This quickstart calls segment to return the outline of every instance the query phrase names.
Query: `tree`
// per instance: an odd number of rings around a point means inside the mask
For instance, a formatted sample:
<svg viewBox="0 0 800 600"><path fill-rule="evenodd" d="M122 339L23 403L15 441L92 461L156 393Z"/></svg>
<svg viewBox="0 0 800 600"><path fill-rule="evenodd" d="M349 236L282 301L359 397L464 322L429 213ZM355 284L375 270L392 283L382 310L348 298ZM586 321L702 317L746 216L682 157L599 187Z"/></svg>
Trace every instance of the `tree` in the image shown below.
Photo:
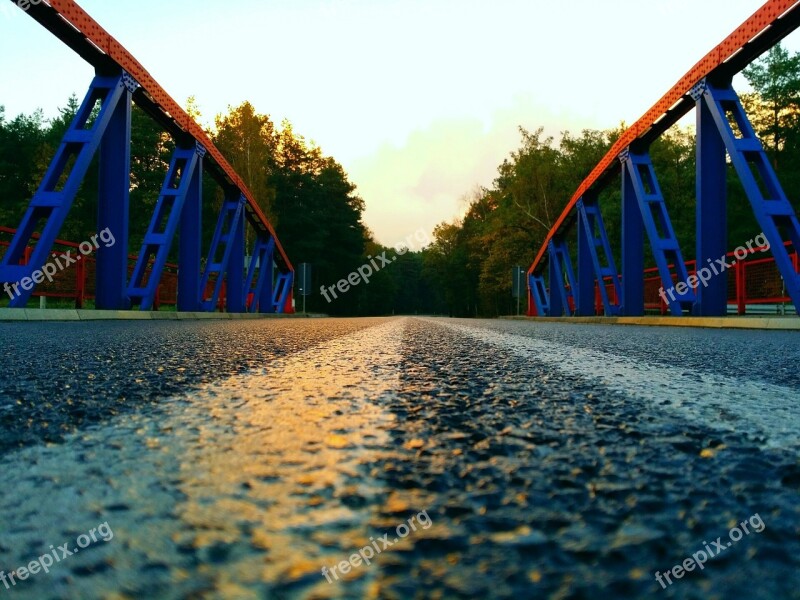
<svg viewBox="0 0 800 600"><path fill-rule="evenodd" d="M762 141L776 171L779 175L784 191L797 210L800 206L800 173L796 167L800 162L800 53L789 53L780 43L745 70L744 74L755 93L742 96L743 104L759 137ZM750 235L757 227L751 211L747 209L746 224L741 235ZM738 182L733 186L738 191ZM740 227L745 223L737 223Z"/></svg>
<svg viewBox="0 0 800 600"><path fill-rule="evenodd" d="M6 120L4 108L0 107L0 224L16 228L35 191L46 167L44 154L47 138L44 117L39 109L29 116L19 115L10 121Z"/></svg>
<svg viewBox="0 0 800 600"><path fill-rule="evenodd" d="M768 148L777 171L779 167L781 154L789 138L797 134L800 103L800 53L790 54L782 45L778 44L770 49L764 57L744 70L744 75L755 91L755 97L751 96L748 100L748 111L761 138Z"/></svg>
<svg viewBox="0 0 800 600"><path fill-rule="evenodd" d="M433 242L424 254L424 267L428 277L435 283L435 288L449 316L475 316L467 295L470 285L468 278L468 250L464 242L461 223L457 222L437 225L433 232Z"/></svg>
<svg viewBox="0 0 800 600"><path fill-rule="evenodd" d="M255 198L259 206L266 216L272 220L275 218L272 204L276 195L271 180L275 170L276 148L277 139L274 125L269 116L258 114L250 102L245 102L237 107L230 107L227 115L217 115L215 119L216 133L213 140L215 144L240 176ZM223 201L220 195L219 202Z"/></svg>

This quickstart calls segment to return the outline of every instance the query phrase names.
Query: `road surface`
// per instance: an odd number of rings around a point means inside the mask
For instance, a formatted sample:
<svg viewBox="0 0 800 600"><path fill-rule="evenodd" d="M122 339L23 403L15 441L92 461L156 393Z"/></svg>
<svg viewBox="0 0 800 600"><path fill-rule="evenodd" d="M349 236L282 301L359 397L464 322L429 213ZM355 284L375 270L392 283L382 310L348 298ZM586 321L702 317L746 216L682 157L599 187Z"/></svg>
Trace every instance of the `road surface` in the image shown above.
<svg viewBox="0 0 800 600"><path fill-rule="evenodd" d="M0 569L17 577L7 590L0 580L0 598L381 598L783 598L800 598L800 337L793 333L534 324L530 322L395 318L352 320L0 324L3 371L0 381L0 469L4 483L0 503Z"/></svg>

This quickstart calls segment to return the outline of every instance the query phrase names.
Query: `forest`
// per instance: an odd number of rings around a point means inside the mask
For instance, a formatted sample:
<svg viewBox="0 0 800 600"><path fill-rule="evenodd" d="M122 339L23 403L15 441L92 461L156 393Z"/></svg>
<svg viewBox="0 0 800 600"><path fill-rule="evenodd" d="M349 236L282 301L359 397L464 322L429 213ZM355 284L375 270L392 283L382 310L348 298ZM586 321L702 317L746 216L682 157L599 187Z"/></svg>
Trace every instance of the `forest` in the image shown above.
<svg viewBox="0 0 800 600"><path fill-rule="evenodd" d="M542 128L532 131L520 128L520 146L499 163L495 181L464 196L468 206L464 218L439 224L428 237L429 245L400 254L390 265L373 273L368 284L356 286L328 302L320 292L320 286L334 284L384 252L394 255L396 250L381 246L363 220L365 202L341 164L295 130L287 120L277 124L247 101L216 117L208 133L247 184L274 226L293 264L311 263L313 278L312 294L306 298L308 311L339 315L437 314L453 316L494 316L515 313L517 304L512 295L512 268L529 266L548 231L575 190L624 130L625 124L607 131L585 130L577 134L564 131L558 140L544 135ZM745 106L788 195L797 209L800 191L800 153L800 53L793 54L779 45L743 72L752 91L741 95ZM0 225L16 227L79 104L73 95L54 119L44 119L42 109L10 118L0 105ZM694 128L674 128L652 145L651 154L685 258L695 255L695 155ZM174 144L155 122L135 106L132 118L130 252L137 252L152 214ZM96 164L89 171L59 238L76 241L89 238L96 226L98 169ZM729 174L729 238L731 249L760 231L731 166ZM619 257L620 187L612 184L601 195L601 205L615 254ZM208 246L223 198L219 189L210 180L204 184L204 237ZM191 97L186 110L198 120L201 116Z"/></svg>

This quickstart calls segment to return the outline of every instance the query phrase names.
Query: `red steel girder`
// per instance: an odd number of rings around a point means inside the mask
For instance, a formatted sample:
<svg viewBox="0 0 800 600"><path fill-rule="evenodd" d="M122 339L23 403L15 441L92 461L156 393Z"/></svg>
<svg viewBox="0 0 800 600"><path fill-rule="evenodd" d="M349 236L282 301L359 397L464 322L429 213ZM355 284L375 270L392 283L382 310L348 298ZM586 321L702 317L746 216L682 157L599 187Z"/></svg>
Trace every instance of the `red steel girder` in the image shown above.
<svg viewBox="0 0 800 600"><path fill-rule="evenodd" d="M73 0L44 0L38 4L29 6L27 13L79 54L83 58L97 69L120 68L127 72L140 84L145 97L139 91L134 99L160 121L174 134L186 133L204 146L207 152L206 160L211 159L229 184L236 187L245 196L252 223L262 227L274 237L278 254L286 270L293 271L293 267L270 223L242 179L213 143L206 133L127 50L81 7Z"/></svg>
<svg viewBox="0 0 800 600"><path fill-rule="evenodd" d="M643 116L623 134L578 188L545 239L528 273L532 274L539 271L551 240L571 223L577 203L589 189L608 176L619 171L617 157L633 143L650 143L695 107L695 103L688 94L702 79L731 78L767 50L800 26L800 0L768 0L764 5L693 67Z"/></svg>

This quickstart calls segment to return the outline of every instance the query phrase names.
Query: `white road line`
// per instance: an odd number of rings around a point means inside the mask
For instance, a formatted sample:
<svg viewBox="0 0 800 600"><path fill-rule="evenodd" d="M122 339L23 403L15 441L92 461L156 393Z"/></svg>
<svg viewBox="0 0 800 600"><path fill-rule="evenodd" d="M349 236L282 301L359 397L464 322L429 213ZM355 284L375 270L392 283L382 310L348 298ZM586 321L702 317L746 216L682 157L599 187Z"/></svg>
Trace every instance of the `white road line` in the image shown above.
<svg viewBox="0 0 800 600"><path fill-rule="evenodd" d="M650 404L657 410L669 410L696 423L704 423L713 427L761 435L767 438L765 447L800 447L800 391L788 387L739 378L734 378L689 368L679 368L636 360L620 355L581 348L512 333L502 333L475 326L431 319L430 322L443 326L484 343L499 347L544 364L565 374L582 378L598 386Z"/></svg>

